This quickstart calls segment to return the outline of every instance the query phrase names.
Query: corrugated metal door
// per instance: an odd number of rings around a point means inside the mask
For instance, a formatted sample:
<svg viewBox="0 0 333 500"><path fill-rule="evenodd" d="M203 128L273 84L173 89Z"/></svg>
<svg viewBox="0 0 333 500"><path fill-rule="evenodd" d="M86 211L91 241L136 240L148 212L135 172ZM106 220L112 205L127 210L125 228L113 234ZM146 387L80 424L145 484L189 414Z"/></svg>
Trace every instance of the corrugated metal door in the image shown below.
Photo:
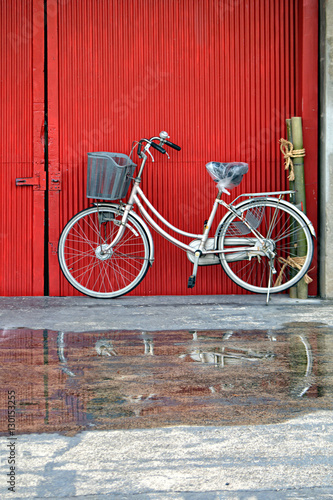
<svg viewBox="0 0 333 500"><path fill-rule="evenodd" d="M45 186L44 153L44 10L43 0L10 1L0 0L0 50L1 72L0 97L1 103L0 162L0 198L1 206L0 239L1 250L0 269L0 295L44 295L44 194ZM16 178L20 180L16 186Z"/></svg>
<svg viewBox="0 0 333 500"><path fill-rule="evenodd" d="M61 174L61 190L53 193L50 226L50 294L70 295L76 292L60 277L55 251L60 229L75 212L89 205L85 197L86 152L91 151L129 152L132 141L167 130L173 141L183 146L180 153L172 152L170 161L155 155L157 162L146 167L143 186L150 199L160 212L175 225L191 232L200 232L211 208L216 189L203 166L208 160L249 162L250 170L240 188L245 191L277 190L286 187L286 175L283 169L278 140L285 135L285 118L297 115L303 115L305 141L309 146L307 163L312 166L305 179L310 186L308 214L316 222L317 172L317 157L316 60L317 6L315 0L241 0L231 2L227 0L86 0L80 2L59 0L57 17L51 12L48 19L49 47L49 156L56 175ZM156 261L147 276L134 293L139 294L187 294L244 293L225 277L219 266L200 268L196 286L191 292L187 288L187 279L193 269L183 252L155 235ZM302 94L310 98L302 102ZM317 293L315 284L310 293Z"/></svg>

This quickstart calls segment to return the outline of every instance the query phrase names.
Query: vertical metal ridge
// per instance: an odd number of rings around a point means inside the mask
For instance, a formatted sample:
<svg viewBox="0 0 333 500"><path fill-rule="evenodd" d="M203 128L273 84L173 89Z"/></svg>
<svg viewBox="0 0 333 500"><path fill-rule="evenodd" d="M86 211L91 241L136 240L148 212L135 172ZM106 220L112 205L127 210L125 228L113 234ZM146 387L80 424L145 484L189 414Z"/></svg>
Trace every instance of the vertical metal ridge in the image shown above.
<svg viewBox="0 0 333 500"><path fill-rule="evenodd" d="M200 232L211 208L217 190L204 169L207 161L247 161L251 167L240 188L235 189L235 195L242 190L272 190L286 187L286 179L277 142L283 131L285 115L299 112L299 104L295 96L300 70L294 67L294 55L300 52L300 29L297 25L297 7L302 0L244 0L240 2L227 2L216 0L123 0L80 1L58 2L59 116L59 163L62 171L63 189L61 193L59 226L63 226L70 216L87 205L85 190L86 152L96 150L129 152L132 140L167 130L173 140L183 146L180 153L172 152L170 161L155 154L156 163L147 165L143 178L143 187L151 200L167 219L189 231ZM192 266L182 252L156 236L156 262L134 294L187 294L186 282ZM200 268L196 288L189 293L243 293L226 278L219 267ZM60 292L65 295L75 293L62 279Z"/></svg>
<svg viewBox="0 0 333 500"><path fill-rule="evenodd" d="M39 76L38 71L33 72L33 42L36 31L43 36L43 29L34 18L36 14L36 5L31 1L23 2L14 1L0 3L0 54L2 81L0 89L0 97L2 105L2 118L0 138L0 169L1 229L0 238L2 250L0 264L0 295L32 295L41 291L34 283L35 263L34 248L38 235L33 235L33 221L36 208L36 198L32 187L16 188L15 178L34 177L34 160L43 161L39 153L35 151L36 130L34 120L36 109L35 99ZM43 105L43 97L36 106ZM43 266L37 276L43 273Z"/></svg>

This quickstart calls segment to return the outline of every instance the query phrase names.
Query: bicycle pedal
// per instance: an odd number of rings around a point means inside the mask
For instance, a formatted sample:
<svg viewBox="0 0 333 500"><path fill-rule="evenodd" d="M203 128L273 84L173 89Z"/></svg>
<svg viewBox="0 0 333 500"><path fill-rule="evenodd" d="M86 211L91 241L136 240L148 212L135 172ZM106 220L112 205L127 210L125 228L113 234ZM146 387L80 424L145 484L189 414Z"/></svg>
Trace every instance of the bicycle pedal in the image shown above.
<svg viewBox="0 0 333 500"><path fill-rule="evenodd" d="M196 276L192 275L191 275L188 280L188 288L193 288L195 286Z"/></svg>

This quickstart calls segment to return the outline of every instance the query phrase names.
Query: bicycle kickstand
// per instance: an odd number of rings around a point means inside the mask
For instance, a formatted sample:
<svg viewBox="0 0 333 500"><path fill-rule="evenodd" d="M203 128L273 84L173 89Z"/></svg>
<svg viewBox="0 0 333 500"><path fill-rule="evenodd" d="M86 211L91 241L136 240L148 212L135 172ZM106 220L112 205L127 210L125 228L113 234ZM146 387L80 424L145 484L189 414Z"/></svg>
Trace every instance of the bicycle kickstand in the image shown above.
<svg viewBox="0 0 333 500"><path fill-rule="evenodd" d="M266 301L266 305L268 305L269 304L270 296L271 281L272 275L272 271L270 268L269 277L268 288L267 292Z"/></svg>
<svg viewBox="0 0 333 500"><path fill-rule="evenodd" d="M193 272L191 276L189 277L188 282L188 288L193 288L195 285L199 259L202 254L203 253L199 250L198 249L195 253L194 264L193 268Z"/></svg>
<svg viewBox="0 0 333 500"><path fill-rule="evenodd" d="M266 299L266 305L270 304L269 303L270 297L270 292L272 281L272 275L277 273L274 267L273 261L274 260L270 259L270 264L269 277L267 294Z"/></svg>

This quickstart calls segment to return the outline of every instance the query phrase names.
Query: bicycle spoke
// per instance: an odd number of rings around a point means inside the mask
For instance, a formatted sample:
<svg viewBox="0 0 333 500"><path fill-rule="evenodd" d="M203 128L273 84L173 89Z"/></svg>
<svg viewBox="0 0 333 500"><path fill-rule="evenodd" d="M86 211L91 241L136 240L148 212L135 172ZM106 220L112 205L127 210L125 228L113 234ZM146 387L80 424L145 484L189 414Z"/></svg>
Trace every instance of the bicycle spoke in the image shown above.
<svg viewBox="0 0 333 500"><path fill-rule="evenodd" d="M247 257L239 261L228 260L224 255L220 254L221 263L225 271L234 282L250 291L262 293L266 293L269 287L271 270L269 259L274 255L272 262L276 272L272 274L271 292L282 291L297 282L305 273L310 264L313 250L312 238L309 230L301 217L291 208L283 206L279 201L266 200L265 202L253 200L244 205L242 216L251 226L251 220L255 225L255 230L261 235L262 243L259 239L256 245L254 244L255 238L252 234L248 239L249 247L253 247ZM242 227L237 225L238 216L231 215L225 227L220 230L220 243L223 247L225 241L236 236L240 237L240 246L244 246L244 237L242 233ZM306 244L303 259L297 262L292 260L300 255L302 240Z"/></svg>
<svg viewBox="0 0 333 500"><path fill-rule="evenodd" d="M64 232L63 241L61 237L60 244L59 260L65 275L72 285L83 293L98 297L108 297L119 296L135 287L141 280L147 271L149 263L148 254L149 248L148 239L145 232L135 220L130 216L121 239L118 243L104 254L103 249L112 242L119 229L115 222L122 219L116 209L103 207L103 211L98 212L97 208L88 209L77 216ZM100 223L101 213L105 213L106 222Z"/></svg>

